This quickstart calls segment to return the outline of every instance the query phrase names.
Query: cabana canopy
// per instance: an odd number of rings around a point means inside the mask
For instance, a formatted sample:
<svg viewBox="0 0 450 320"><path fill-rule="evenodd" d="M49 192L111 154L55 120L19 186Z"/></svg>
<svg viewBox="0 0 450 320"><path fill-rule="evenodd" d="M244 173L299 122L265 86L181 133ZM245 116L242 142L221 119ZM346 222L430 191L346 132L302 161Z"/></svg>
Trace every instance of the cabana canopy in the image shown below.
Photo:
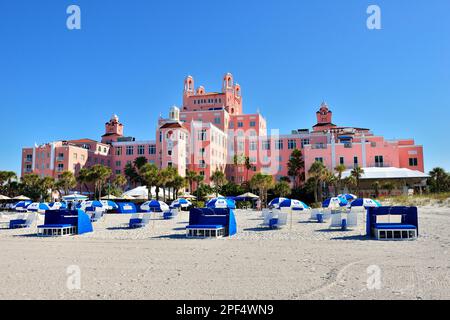
<svg viewBox="0 0 450 320"><path fill-rule="evenodd" d="M270 201L268 205L270 206L268 207L271 207L278 208L280 203L281 203L286 200L290 200L289 199L281 197L282 198L276 198Z"/></svg>
<svg viewBox="0 0 450 320"><path fill-rule="evenodd" d="M310 209L310 207L303 202L298 200L290 199L286 199L288 200L285 200L281 203L279 205L280 208L290 208L294 210L303 210Z"/></svg>
<svg viewBox="0 0 450 320"><path fill-rule="evenodd" d="M103 200L114 200L119 198L111 194L109 195L104 196L100 199Z"/></svg>
<svg viewBox="0 0 450 320"><path fill-rule="evenodd" d="M189 200L182 198L178 198L180 199L174 200L171 204L171 206L175 208L183 207L183 208L191 206L192 204Z"/></svg>
<svg viewBox="0 0 450 320"><path fill-rule="evenodd" d="M351 207L363 207L367 208L372 207L381 207L381 203L379 201L371 199L365 198L358 198L351 203Z"/></svg>
<svg viewBox="0 0 450 320"><path fill-rule="evenodd" d="M335 208L344 207L348 205L348 201L344 198L338 197L333 197L328 199L327 199L322 203L322 207L325 208Z"/></svg>
<svg viewBox="0 0 450 320"><path fill-rule="evenodd" d="M87 196L78 194L72 194L70 195L64 196L62 197L64 201L80 201L87 200L88 198Z"/></svg>
<svg viewBox="0 0 450 320"><path fill-rule="evenodd" d="M8 197L3 195L0 195L0 200L10 200L12 199Z"/></svg>
<svg viewBox="0 0 450 320"><path fill-rule="evenodd" d="M151 200L144 203L140 206L140 209L147 212L165 212L170 211L170 207L165 203L164 202L155 200Z"/></svg>
<svg viewBox="0 0 450 320"><path fill-rule="evenodd" d="M31 199L23 195L19 195L21 196L14 197L13 200L31 200Z"/></svg>
<svg viewBox="0 0 450 320"><path fill-rule="evenodd" d="M246 192L248 193L245 193L236 197L238 199L242 199L247 200L245 199L255 200L260 198L260 197L250 192Z"/></svg>
<svg viewBox="0 0 450 320"><path fill-rule="evenodd" d="M50 207L45 203L40 203L36 202L31 204L27 207L28 212L29 211L34 212L44 213L48 210L50 210Z"/></svg>
<svg viewBox="0 0 450 320"><path fill-rule="evenodd" d="M216 198L212 199L206 203L206 207L209 208L227 208L234 209L236 208L236 204L234 200L224 198L224 197L220 198Z"/></svg>

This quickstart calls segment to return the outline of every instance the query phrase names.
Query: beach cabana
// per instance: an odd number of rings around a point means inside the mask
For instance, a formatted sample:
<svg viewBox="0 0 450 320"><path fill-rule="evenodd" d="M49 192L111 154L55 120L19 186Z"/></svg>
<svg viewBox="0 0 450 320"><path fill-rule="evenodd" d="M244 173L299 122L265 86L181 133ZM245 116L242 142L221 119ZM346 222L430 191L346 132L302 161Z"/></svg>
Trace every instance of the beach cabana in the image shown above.
<svg viewBox="0 0 450 320"><path fill-rule="evenodd" d="M48 210L50 210L50 208L48 204L46 203L40 203L36 202L31 204L27 207L27 211L31 212L35 212L43 214Z"/></svg>
<svg viewBox="0 0 450 320"><path fill-rule="evenodd" d="M276 198L270 201L268 205L270 209L271 208L279 208L280 203L281 203L286 200L290 200L289 199L281 197L280 198Z"/></svg>
<svg viewBox="0 0 450 320"><path fill-rule="evenodd" d="M186 234L188 238L216 238L234 236L237 232L237 227L233 209L227 208L194 208L190 210L189 224L186 228Z"/></svg>
<svg viewBox="0 0 450 320"><path fill-rule="evenodd" d="M328 208L337 209L341 207L345 207L348 205L348 201L344 198L338 197L334 197L327 199L324 202L323 200L322 207L324 208Z"/></svg>
<svg viewBox="0 0 450 320"><path fill-rule="evenodd" d="M8 197L3 195L0 195L0 201L10 200L12 199Z"/></svg>
<svg viewBox="0 0 450 320"><path fill-rule="evenodd" d="M381 203L379 201L371 199L365 198L359 198L351 202L350 206L353 208L354 207L362 207L366 208L373 207L381 207Z"/></svg>
<svg viewBox="0 0 450 320"><path fill-rule="evenodd" d="M37 234L40 236L60 236L79 235L87 233L94 231L93 230L91 219L83 210L78 209L76 210L65 210L47 211L45 215L45 220L44 225L38 226L38 230Z"/></svg>
<svg viewBox="0 0 450 320"><path fill-rule="evenodd" d="M234 200L229 199L225 198L221 197L223 198L216 198L212 199L206 203L206 207L209 208L227 208L234 209L236 208L236 204Z"/></svg>
<svg viewBox="0 0 450 320"><path fill-rule="evenodd" d="M184 198L180 198L175 200L171 203L171 207L176 208L187 208L193 205L192 204L192 203L188 200Z"/></svg>
<svg viewBox="0 0 450 320"><path fill-rule="evenodd" d="M400 206L398 207L369 207L367 211L366 230L367 235L378 240L410 240L415 239L419 236L418 219L418 211L417 207L404 207Z"/></svg>
<svg viewBox="0 0 450 320"><path fill-rule="evenodd" d="M165 212L170 211L170 207L165 203L161 201L153 200L145 202L140 206L140 208L141 210L145 212Z"/></svg>
<svg viewBox="0 0 450 320"><path fill-rule="evenodd" d="M132 214L137 213L137 209L135 204L131 202L118 202L117 204L118 206L117 213L122 214Z"/></svg>
<svg viewBox="0 0 450 320"><path fill-rule="evenodd" d="M356 195L352 194L341 194L337 196L345 199L349 202L350 202L358 198Z"/></svg>

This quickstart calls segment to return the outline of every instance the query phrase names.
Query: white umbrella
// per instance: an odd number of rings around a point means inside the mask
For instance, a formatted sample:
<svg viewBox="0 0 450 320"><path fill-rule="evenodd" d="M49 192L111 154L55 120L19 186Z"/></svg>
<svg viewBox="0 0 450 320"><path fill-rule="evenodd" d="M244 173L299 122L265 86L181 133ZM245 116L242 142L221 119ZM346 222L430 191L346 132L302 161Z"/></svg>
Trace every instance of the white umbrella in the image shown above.
<svg viewBox="0 0 450 320"><path fill-rule="evenodd" d="M19 195L21 196L14 197L13 200L31 200L31 199L23 195Z"/></svg>
<svg viewBox="0 0 450 320"><path fill-rule="evenodd" d="M236 198L244 198L259 199L260 197L250 192L248 192L246 193L241 195Z"/></svg>
<svg viewBox="0 0 450 320"><path fill-rule="evenodd" d="M103 200L114 200L119 198L111 194L109 195L104 196L100 199Z"/></svg>
<svg viewBox="0 0 450 320"><path fill-rule="evenodd" d="M8 197L3 195L0 195L0 200L9 200L12 199Z"/></svg>
<svg viewBox="0 0 450 320"><path fill-rule="evenodd" d="M88 198L88 197L83 195L77 194L73 194L71 195L63 196L63 200L68 201L78 201L87 200Z"/></svg>

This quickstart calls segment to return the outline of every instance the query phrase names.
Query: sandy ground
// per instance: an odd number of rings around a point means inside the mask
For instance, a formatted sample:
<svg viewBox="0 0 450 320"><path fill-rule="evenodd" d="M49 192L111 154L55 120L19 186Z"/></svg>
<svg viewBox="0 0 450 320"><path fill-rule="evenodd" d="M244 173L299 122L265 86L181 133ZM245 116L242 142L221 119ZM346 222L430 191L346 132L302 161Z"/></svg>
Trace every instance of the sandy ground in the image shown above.
<svg viewBox="0 0 450 320"><path fill-rule="evenodd" d="M424 207L419 209L421 235L417 241L389 242L368 240L364 237L363 224L354 231L328 231L328 225L308 222L309 215L296 213L292 225L282 230L267 230L259 226L262 221L257 212L236 210L239 234L231 239L186 240L184 228L189 220L185 212L174 220L166 221L156 218L145 229L129 230L120 226L128 221L129 216L109 215L94 225L95 232L87 235L63 238L40 238L35 236L36 229L20 230L0 230L0 299L450 299L450 208ZM71 266L78 266L80 273L80 289L70 290L66 283L74 284ZM367 269L380 271L380 289L369 289L367 283L375 276ZM1 220L6 221L11 217L5 215Z"/></svg>

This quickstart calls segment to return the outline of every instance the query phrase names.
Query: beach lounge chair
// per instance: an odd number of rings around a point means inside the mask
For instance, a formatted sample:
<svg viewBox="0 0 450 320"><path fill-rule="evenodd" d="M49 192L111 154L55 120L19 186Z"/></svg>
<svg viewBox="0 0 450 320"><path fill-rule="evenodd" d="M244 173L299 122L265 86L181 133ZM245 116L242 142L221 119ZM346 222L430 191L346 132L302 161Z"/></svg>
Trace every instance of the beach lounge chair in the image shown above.
<svg viewBox="0 0 450 320"><path fill-rule="evenodd" d="M171 208L170 211L164 212L163 215L163 219L167 220L174 219L179 213L179 209L177 208Z"/></svg>
<svg viewBox="0 0 450 320"><path fill-rule="evenodd" d="M9 222L9 227L10 229L27 228L31 227L37 220L37 214L35 213L29 213L25 220L25 218L14 219Z"/></svg>
<svg viewBox="0 0 450 320"><path fill-rule="evenodd" d="M277 209L276 218L274 218L270 219L269 226L272 229L277 229L287 225L288 215L288 211L278 210Z"/></svg>
<svg viewBox="0 0 450 320"><path fill-rule="evenodd" d="M129 225L130 228L142 228L148 225L151 219L152 212L146 212L142 214L142 215L138 213L139 214L133 214L130 220Z"/></svg>
<svg viewBox="0 0 450 320"><path fill-rule="evenodd" d="M346 222L346 226L352 228L357 227L358 225L358 211L351 210L347 212L346 217L347 221Z"/></svg>

